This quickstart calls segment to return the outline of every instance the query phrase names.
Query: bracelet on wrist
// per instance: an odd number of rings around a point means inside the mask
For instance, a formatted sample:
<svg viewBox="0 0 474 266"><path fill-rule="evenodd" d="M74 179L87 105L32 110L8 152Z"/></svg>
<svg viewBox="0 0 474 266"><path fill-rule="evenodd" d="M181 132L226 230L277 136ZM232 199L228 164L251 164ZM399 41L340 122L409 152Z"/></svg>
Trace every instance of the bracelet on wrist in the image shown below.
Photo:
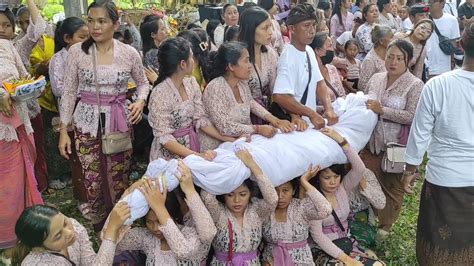
<svg viewBox="0 0 474 266"><path fill-rule="evenodd" d="M342 142L338 142L339 146L342 147L347 144L348 144L347 140L344 138Z"/></svg>
<svg viewBox="0 0 474 266"><path fill-rule="evenodd" d="M106 237L105 236L101 239L110 241L115 244L117 242L111 239L112 238Z"/></svg>

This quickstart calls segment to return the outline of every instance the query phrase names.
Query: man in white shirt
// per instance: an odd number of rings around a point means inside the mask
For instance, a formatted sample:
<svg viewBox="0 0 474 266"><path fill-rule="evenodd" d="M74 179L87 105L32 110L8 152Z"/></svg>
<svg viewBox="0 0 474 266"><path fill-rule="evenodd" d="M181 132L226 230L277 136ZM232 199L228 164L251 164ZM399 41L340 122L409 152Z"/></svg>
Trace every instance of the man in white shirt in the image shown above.
<svg viewBox="0 0 474 266"><path fill-rule="evenodd" d="M445 54L439 47L439 36L434 29L433 32L428 40L426 45L427 53L426 65L429 71L429 78L450 71L452 68L452 55ZM453 45L456 45L456 41L460 36L460 31L457 18L449 14L443 12L444 0L432 0L430 11L434 23L441 35L451 40L452 40Z"/></svg>
<svg viewBox="0 0 474 266"><path fill-rule="evenodd" d="M288 27L292 32L292 43L286 46L279 60L278 65L277 76L273 91L273 100L283 109L290 114L292 118L292 122L296 124L298 130L304 130L308 127L307 123L311 123L318 129L322 128L326 125L323 117L316 112L317 97L324 107L324 115L328 120L329 126L338 122L338 116L334 113L327 87L323 79L318 66L314 52L308 45L312 42L316 32L315 28L316 20L314 9L310 4L305 3L297 6L291 10L287 21ZM303 105L301 101L305 92L308 87L306 101Z"/></svg>
<svg viewBox="0 0 474 266"><path fill-rule="evenodd" d="M406 192L411 193L414 180L416 167L422 163L426 150L429 160L426 167L425 182L423 186L420 203L417 233L417 257L419 265L473 265L474 235L474 229L472 225L474 221L474 47L474 24L470 24L464 31L461 45L465 52L464 62L462 68L443 74L428 81L423 89L411 128L406 151L406 164L403 179L404 188Z"/></svg>
<svg viewBox="0 0 474 266"><path fill-rule="evenodd" d="M458 11L457 0L445 0L445 4L443 8L443 12L451 15L457 18L458 16Z"/></svg>

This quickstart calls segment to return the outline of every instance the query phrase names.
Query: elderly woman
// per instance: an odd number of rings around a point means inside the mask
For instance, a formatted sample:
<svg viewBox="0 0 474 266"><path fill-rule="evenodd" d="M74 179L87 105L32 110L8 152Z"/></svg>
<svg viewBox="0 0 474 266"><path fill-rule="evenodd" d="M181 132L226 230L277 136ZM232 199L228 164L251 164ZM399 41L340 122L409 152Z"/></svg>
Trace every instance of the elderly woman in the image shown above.
<svg viewBox="0 0 474 266"><path fill-rule="evenodd" d="M378 0L377 2L377 6L380 12L379 21L380 24L385 25L391 28L393 32L397 32L400 31L400 27L399 23L392 14L392 8L394 4L392 4L392 0Z"/></svg>
<svg viewBox="0 0 474 266"><path fill-rule="evenodd" d="M431 19L424 19L415 24L413 31L408 34L398 34L394 37L403 39L409 41L414 47L414 55L412 59L409 63L409 67L411 72L417 77L421 79L423 74L423 69L425 58L426 60L427 49L425 48L426 42L430 37L434 30L434 25Z"/></svg>
<svg viewBox="0 0 474 266"><path fill-rule="evenodd" d="M386 196L386 207L382 210L378 211L379 223L379 236L384 237L398 218L403 200L404 191L401 182L401 174L387 173L383 172L381 168L381 164L385 150L385 143L393 142L400 143L406 143L407 135L409 131L423 86L423 82L409 71L408 66L413 57L413 47L407 40L395 40L389 44L386 56L385 66L388 71L375 74L370 80L367 86L367 90L371 99L367 103L367 108L373 111L379 115L380 121L377 125L371 138L369 144L370 151L364 150L361 156L369 169L372 170L379 179L382 188Z"/></svg>
<svg viewBox="0 0 474 266"><path fill-rule="evenodd" d="M375 25L371 36L374 47L367 55L363 61L360 68L360 76L358 86L359 89L367 93L367 84L371 77L376 73L382 72L386 71L384 59L387 51L387 47L393 37L393 34L391 30L388 26L379 25Z"/></svg>
<svg viewBox="0 0 474 266"><path fill-rule="evenodd" d="M360 26L357 31L355 37L359 44L359 48L360 52L358 58L359 60L363 60L367 54L373 47L372 36L371 38L373 26L378 20L379 16L379 12L375 4L369 4L365 6L362 12L363 16L363 19L365 23Z"/></svg>
<svg viewBox="0 0 474 266"><path fill-rule="evenodd" d="M214 32L214 40L217 47L219 47L224 41L225 34L228 28L237 25L239 21L239 12L236 5L228 3L228 4L224 5L222 11L222 15L221 15L224 22L225 23L218 26L217 26Z"/></svg>

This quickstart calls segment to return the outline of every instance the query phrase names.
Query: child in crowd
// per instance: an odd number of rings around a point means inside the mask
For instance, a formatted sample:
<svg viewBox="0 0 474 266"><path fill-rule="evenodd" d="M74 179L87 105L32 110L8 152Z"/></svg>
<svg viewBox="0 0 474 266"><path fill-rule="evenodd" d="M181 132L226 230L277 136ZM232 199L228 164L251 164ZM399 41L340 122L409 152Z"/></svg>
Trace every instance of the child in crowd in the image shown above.
<svg viewBox="0 0 474 266"><path fill-rule="evenodd" d="M224 38L224 42L234 41L238 41L238 37L240 28L238 25L233 25L235 26L231 26L226 30Z"/></svg>
<svg viewBox="0 0 474 266"><path fill-rule="evenodd" d="M413 27L413 25L409 17L409 13L410 9L408 6L402 6L401 8L400 6L399 12L400 20L401 18L400 26L403 32L405 32L410 31Z"/></svg>
<svg viewBox="0 0 474 266"><path fill-rule="evenodd" d="M347 65L347 80L343 84L346 90L351 91L358 91L357 85L358 85L361 61L355 57L358 55L358 45L355 39L351 39L345 43L344 48L345 54L345 58L341 61Z"/></svg>
<svg viewBox="0 0 474 266"><path fill-rule="evenodd" d="M363 19L359 18L355 17L357 18L354 18L353 28L350 30L346 31L339 36L336 40L336 52L339 54L337 55L343 57L345 52L344 46L348 40L355 38L355 35L359 27L364 23Z"/></svg>

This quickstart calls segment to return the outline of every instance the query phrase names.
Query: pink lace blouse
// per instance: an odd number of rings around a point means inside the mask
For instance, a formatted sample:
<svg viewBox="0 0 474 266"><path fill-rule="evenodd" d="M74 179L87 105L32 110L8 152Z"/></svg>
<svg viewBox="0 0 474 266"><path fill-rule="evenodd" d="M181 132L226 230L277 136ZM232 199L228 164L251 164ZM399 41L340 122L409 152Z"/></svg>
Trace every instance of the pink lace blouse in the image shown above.
<svg viewBox="0 0 474 266"><path fill-rule="evenodd" d="M265 103L264 97L268 99L268 98L272 96L273 88L276 78L277 71L278 55L274 49L270 46L266 46L268 52L261 52L261 68L256 63L251 69L251 76L248 82L248 86L250 90L252 97L256 100L263 104ZM260 85L260 80L261 82L261 88Z"/></svg>
<svg viewBox="0 0 474 266"><path fill-rule="evenodd" d="M201 196L217 228L217 233L212 243L215 251L228 253L229 249L229 221L232 226L233 234L233 253L243 253L252 252L257 250L262 238L262 224L274 211L278 202L278 196L270 180L265 177L259 177L257 182L264 199L252 198L244 214L243 223L243 227L241 227L232 213L228 210L226 206L217 200L215 196L210 194L204 190L201 191ZM223 266L228 265L224 262L220 261L214 256L210 265ZM260 265L259 258L246 262L250 265Z"/></svg>
<svg viewBox="0 0 474 266"><path fill-rule="evenodd" d="M216 228L210 215L197 193L189 199L185 199L190 211L191 216L185 216L184 226L176 225L170 218L165 225L158 227L163 234L171 250L165 252L161 248L161 241L146 228L133 228L129 230L117 244L117 252L128 250L143 250L147 257L146 265L200 265L207 257L211 243L216 233Z"/></svg>
<svg viewBox="0 0 474 266"><path fill-rule="evenodd" d="M367 90L370 98L379 100L383 107L384 114L382 117L384 120L384 126L386 137L386 142L399 142L399 135L403 125L410 126L413 120L414 115L423 86L423 82L408 71L406 71L390 86L386 88L388 73L386 72L375 74L370 80L367 86ZM371 152L378 154L385 149L382 131L382 125L379 119L369 142Z"/></svg>
<svg viewBox="0 0 474 266"><path fill-rule="evenodd" d="M92 266L90 265L105 266L112 265L116 246L112 241L104 239L97 254L94 251L92 247L92 243L85 228L79 222L72 218L69 218L74 228L76 241L66 249L69 255L69 260L73 262L78 266ZM36 252L32 251L26 256L21 265L28 266L49 266L72 265L66 258L58 255L54 255L49 252Z"/></svg>
<svg viewBox="0 0 474 266"><path fill-rule="evenodd" d="M378 73L386 71L384 58L380 58L377 54L374 49L371 49L363 61L360 67L360 74L358 86L358 89L364 91L364 93L368 93L368 90L367 85L371 77L376 73Z"/></svg>
<svg viewBox="0 0 474 266"><path fill-rule="evenodd" d="M96 90L91 48L88 55L81 50L81 42L70 47L69 51L67 67L67 73L64 83L64 89L60 105L60 112L61 122L66 125L70 124L73 119L73 112L76 127L83 133L90 133L93 138L97 135L99 127L99 113L97 104L88 104L80 100L75 110L74 109L77 97L82 93L95 94ZM100 94L107 96L114 96L127 93L128 88L128 83L131 78L137 86L138 99L146 100L150 89L150 86L145 75L144 68L139 53L132 47L115 40L113 50L114 55L112 64L108 65L97 65L97 79L99 86ZM100 113L105 113L105 133L109 133L111 118L111 107L102 105L100 109ZM129 112L127 106L123 105L128 118Z"/></svg>
<svg viewBox="0 0 474 266"><path fill-rule="evenodd" d="M265 222L263 226L263 236L266 244L263 254L263 260L267 262L273 262L273 257L272 253L273 245L278 242L289 243L294 243L307 240L309 233L309 222L312 220L318 220L326 218L330 214L332 209L330 204L322 194L315 189L313 189L306 192L307 197L300 199L294 198L288 207L287 212L287 221L283 222L276 221L274 212ZM309 245L302 248L289 249L289 253L295 265L314 265L313 259Z"/></svg>
<svg viewBox="0 0 474 266"><path fill-rule="evenodd" d="M339 17L335 14L331 17L330 22L330 34L335 38L339 37L340 35L346 31L351 30L353 26L354 15L350 12L346 12L345 14L341 14L342 20L342 25L340 22Z"/></svg>
<svg viewBox="0 0 474 266"><path fill-rule="evenodd" d="M203 96L203 103L210 120L222 135L238 137L245 134L250 134L254 132L254 128L251 122L250 113L252 113L263 119L266 115L270 114L268 111L253 99L247 83L242 81L238 83L239 92L243 103L238 103L230 87L224 77L219 77L212 80L205 89ZM212 150L218 147L221 142L201 132L200 135L201 150Z"/></svg>
<svg viewBox="0 0 474 266"><path fill-rule="evenodd" d="M155 87L152 91L149 106L149 121L150 125L153 129L154 138L150 153L150 160L154 160L158 158L170 159L178 157L174 154L170 153L163 145L170 141L176 141L190 149L190 139L188 135L176 138L172 135L176 130L192 126L197 129L208 126L211 124L205 113L201 97L201 91L199 85L194 77L183 79L183 83L188 99L183 101L177 89L169 77Z"/></svg>
<svg viewBox="0 0 474 266"><path fill-rule="evenodd" d="M351 171L343 178L342 183L339 187L336 192L337 206L334 210L340 220L345 226L347 231L347 223L346 223L350 210L348 194L352 192L358 185L364 174L365 166L358 154L350 147L345 153L352 167ZM310 222L310 232L313 239L320 248L332 257L337 258L344 252L334 244L332 240L344 237L348 234L341 232L332 215L331 215L322 220L314 220ZM323 233L323 227L332 229L332 233Z"/></svg>
<svg viewBox="0 0 474 266"><path fill-rule="evenodd" d="M67 65L68 52L66 48L64 48L55 54L54 54L50 61L49 68L49 75L53 94L57 97L61 97L64 89L64 80L66 75Z"/></svg>
<svg viewBox="0 0 474 266"><path fill-rule="evenodd" d="M367 186L363 189L359 186L349 194L350 204L350 208L351 212L356 213L367 209L372 206L376 209L380 210L384 208L386 203L386 198L384 194L376 176L370 169L366 168L363 176L367 182Z"/></svg>
<svg viewBox="0 0 474 266"><path fill-rule="evenodd" d="M337 92L338 97L344 97L346 94L345 90L343 86L341 77L336 67L330 64L325 65L326 69L327 68L329 75L330 80L328 81L331 85L333 89ZM336 96L332 89L328 87L328 91L330 95L331 99L331 101L335 101L337 97Z"/></svg>
<svg viewBox="0 0 474 266"><path fill-rule="evenodd" d="M17 51L12 42L8 40L0 39L0 84L4 81L28 76L28 73L25 68ZM14 125L7 123L4 119L4 115L0 112L0 141L18 141L18 137ZM30 122L27 105L23 102L14 102L15 109L18 114L23 125L25 126L27 134L29 134L33 132ZM2 87L0 87L0 97L2 97L8 92Z"/></svg>

